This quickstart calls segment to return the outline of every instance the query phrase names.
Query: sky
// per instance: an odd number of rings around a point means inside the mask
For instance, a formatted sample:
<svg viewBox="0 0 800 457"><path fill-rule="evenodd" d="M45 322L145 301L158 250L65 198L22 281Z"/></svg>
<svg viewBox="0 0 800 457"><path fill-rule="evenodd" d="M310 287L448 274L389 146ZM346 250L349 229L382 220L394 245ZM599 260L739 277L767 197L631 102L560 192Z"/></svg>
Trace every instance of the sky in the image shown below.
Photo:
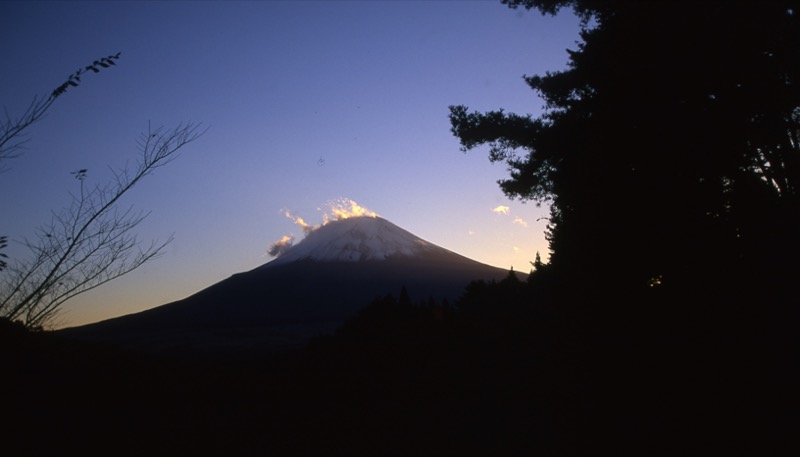
<svg viewBox="0 0 800 457"><path fill-rule="evenodd" d="M543 102L525 83L522 76L562 70L578 38L578 19L564 11L554 18L531 11L509 9L497 1L328 1L178 2L0 2L0 102L10 117L23 112L34 96L46 96L76 70L100 58L121 52L117 66L86 77L55 102L47 117L29 129L25 154L4 164L10 169L0 174L0 233L11 240L6 252L12 260L26 256L21 243L69 202L69 194L78 190L72 171L87 168L86 184L101 184L111 179L111 170L136 163L136 138L150 126L172 127L185 122L201 123L207 133L185 148L178 159L145 179L127 195L122 205L151 213L136 231L143 243L175 237L161 257L120 278L66 303L56 326L79 325L144 310L187 297L238 272L248 271L271 260L267 249L283 236L304 237L297 217L315 226L338 204L354 202L430 242L489 265L527 272L538 251L547 259L546 226L547 208L507 198L496 183L509 175L504 165L489 163L486 148L463 153L450 130L448 106L462 104L479 111L498 109L537 116L542 112Z"/></svg>

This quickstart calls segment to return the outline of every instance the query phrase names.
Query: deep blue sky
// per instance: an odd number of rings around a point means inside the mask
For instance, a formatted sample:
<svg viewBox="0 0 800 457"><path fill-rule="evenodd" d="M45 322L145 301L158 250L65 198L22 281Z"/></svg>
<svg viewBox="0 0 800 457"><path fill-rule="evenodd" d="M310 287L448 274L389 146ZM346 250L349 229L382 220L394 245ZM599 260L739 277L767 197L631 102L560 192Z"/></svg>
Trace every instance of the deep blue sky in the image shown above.
<svg viewBox="0 0 800 457"><path fill-rule="evenodd" d="M562 69L578 37L578 20L565 12L553 18L487 1L114 2L0 2L0 102L11 115L22 112L35 95L46 95L78 68L106 55L122 52L117 67L84 77L82 85L59 99L47 118L31 129L25 155L6 164L12 169L0 175L0 232L18 241L29 235L78 188L69 171L87 167L89 184L109 180L108 166L118 168L137 159L136 138L149 124L171 126L188 121L202 122L210 130L174 162L136 187L124 202L152 213L139 232L143 241L176 236L163 257L117 281L75 299L66 308L62 324L76 325L145 309L185 297L235 273L248 270L271 260L264 254L271 243L287 234L301 240L303 231L283 214L287 210L313 224L320 223L330 201L347 197L428 241L488 264L527 272L536 252L547 253L544 236L546 209L507 200L495 182L507 174L504 165L489 163L484 150L463 154L450 130L447 105L464 104L479 111L502 108L516 113L540 114L542 103L521 77ZM6 252L13 257L25 254L14 242Z"/></svg>

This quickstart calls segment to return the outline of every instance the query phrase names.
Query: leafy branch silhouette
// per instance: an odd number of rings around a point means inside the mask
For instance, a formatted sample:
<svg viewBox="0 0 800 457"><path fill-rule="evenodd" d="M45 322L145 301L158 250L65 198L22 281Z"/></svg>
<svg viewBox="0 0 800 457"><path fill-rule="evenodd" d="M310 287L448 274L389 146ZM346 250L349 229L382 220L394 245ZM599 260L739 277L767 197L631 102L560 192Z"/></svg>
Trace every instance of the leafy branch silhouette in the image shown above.
<svg viewBox="0 0 800 457"><path fill-rule="evenodd" d="M22 153L23 145L28 141L24 138L26 129L43 118L56 99L65 93L71 87L78 87L81 82L81 76L89 72L99 73L101 69L116 66L116 62L122 53L118 52L116 54L101 58L86 66L77 70L69 76L67 80L54 89L47 98L35 97L21 115L13 118L5 110L5 119L0 122L0 172L7 171L2 162L5 160L19 157Z"/></svg>
<svg viewBox="0 0 800 457"><path fill-rule="evenodd" d="M49 98L54 99L65 93L69 87L78 87L81 81L80 76L89 71L95 73L99 73L101 68L109 68L112 66L116 66L115 60L119 59L121 53L119 51L118 53L96 60L90 65L84 67L71 74L67 80L55 89L54 89Z"/></svg>

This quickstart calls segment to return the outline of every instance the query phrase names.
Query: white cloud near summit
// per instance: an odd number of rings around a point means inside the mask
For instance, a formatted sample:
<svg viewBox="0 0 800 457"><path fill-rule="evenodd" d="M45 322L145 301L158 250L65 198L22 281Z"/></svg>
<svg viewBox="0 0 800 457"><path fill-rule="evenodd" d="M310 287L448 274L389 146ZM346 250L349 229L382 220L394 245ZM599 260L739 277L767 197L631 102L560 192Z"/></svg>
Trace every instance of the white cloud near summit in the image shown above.
<svg viewBox="0 0 800 457"><path fill-rule="evenodd" d="M276 241L270 245L267 251L267 254L274 257L278 257L284 253L293 246L294 242L294 237L290 235L284 235L281 239Z"/></svg>

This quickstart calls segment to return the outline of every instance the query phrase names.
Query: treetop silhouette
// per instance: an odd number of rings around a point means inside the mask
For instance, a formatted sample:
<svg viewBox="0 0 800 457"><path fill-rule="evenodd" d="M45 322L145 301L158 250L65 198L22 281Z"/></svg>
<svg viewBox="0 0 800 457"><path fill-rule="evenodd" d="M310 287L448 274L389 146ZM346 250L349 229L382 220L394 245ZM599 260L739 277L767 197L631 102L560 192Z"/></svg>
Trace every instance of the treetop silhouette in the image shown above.
<svg viewBox="0 0 800 457"><path fill-rule="evenodd" d="M506 0L507 6L538 10L545 15L568 7L581 17L581 42L568 53L568 69L524 78L527 84L545 100L545 113L537 118L497 110L484 113L472 112L465 106L450 106L451 131L459 138L464 152L488 144L490 160L506 162L510 176L498 183L508 197L551 203L549 235L552 265L580 283L626 290L677 287L683 289L733 290L741 287L744 265L751 280L756 269L763 279L798 271L796 265L776 267L798 256L800 165L800 30L798 2L701 2L693 3Z"/></svg>

